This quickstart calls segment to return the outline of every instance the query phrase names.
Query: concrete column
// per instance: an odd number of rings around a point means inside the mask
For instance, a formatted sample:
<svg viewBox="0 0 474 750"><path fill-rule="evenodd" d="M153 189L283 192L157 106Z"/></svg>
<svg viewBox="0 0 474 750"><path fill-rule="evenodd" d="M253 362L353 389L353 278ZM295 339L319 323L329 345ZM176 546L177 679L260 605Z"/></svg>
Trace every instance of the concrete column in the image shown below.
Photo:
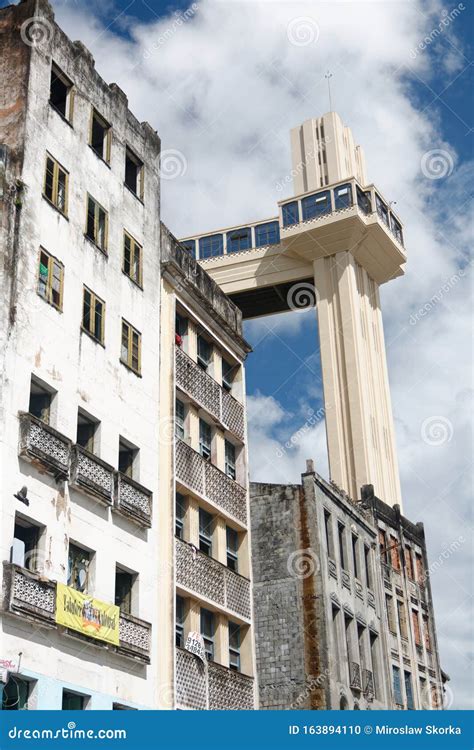
<svg viewBox="0 0 474 750"><path fill-rule="evenodd" d="M224 518L220 516L216 516L213 534L213 557L224 565L226 565L227 560L226 528L226 522Z"/></svg>
<svg viewBox="0 0 474 750"><path fill-rule="evenodd" d="M197 500L191 497L190 496L189 500L187 516L189 519L189 537L188 535L187 540L196 547L199 548L199 508Z"/></svg>

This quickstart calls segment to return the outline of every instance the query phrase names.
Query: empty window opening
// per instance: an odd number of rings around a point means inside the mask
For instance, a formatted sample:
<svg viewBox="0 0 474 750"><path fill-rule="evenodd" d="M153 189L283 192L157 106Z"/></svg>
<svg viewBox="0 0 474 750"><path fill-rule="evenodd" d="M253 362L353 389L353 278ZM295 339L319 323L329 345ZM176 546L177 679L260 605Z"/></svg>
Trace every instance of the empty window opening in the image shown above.
<svg viewBox="0 0 474 750"><path fill-rule="evenodd" d="M127 147L126 149L125 166L125 184L136 196L143 200L143 176L144 169L143 164L139 158Z"/></svg>
<svg viewBox="0 0 474 750"><path fill-rule="evenodd" d="M212 554L212 539L214 519L213 515L201 508L199 510L199 550L210 557Z"/></svg>
<svg viewBox="0 0 474 750"><path fill-rule="evenodd" d="M53 397L53 393L40 384L33 376L31 380L29 406L29 413L36 417L45 423L50 425L51 412L51 408Z"/></svg>
<svg viewBox="0 0 474 750"><path fill-rule="evenodd" d="M101 158L108 163L110 162L110 154L111 126L93 109L92 116L90 138L90 144L95 153Z"/></svg>
<svg viewBox="0 0 474 750"><path fill-rule="evenodd" d="M119 472L131 478L135 477L136 471L136 463L138 456L138 449L130 443L121 437L119 440Z"/></svg>
<svg viewBox="0 0 474 750"><path fill-rule="evenodd" d="M85 710L90 696L87 696L72 692L67 690L63 690L62 699L62 710Z"/></svg>
<svg viewBox="0 0 474 750"><path fill-rule="evenodd" d="M136 575L126 571L117 566L115 574L115 605L119 607L121 612L129 614L132 612L132 594L135 581L137 576Z"/></svg>
<svg viewBox="0 0 474 750"><path fill-rule="evenodd" d="M1 706L2 710L28 710L28 701L31 696L32 690L35 683L31 681L10 673L8 681L0 694L2 701Z"/></svg>
<svg viewBox="0 0 474 750"><path fill-rule="evenodd" d="M72 123L73 106L74 92L72 83L62 71L53 63L51 68L50 91L49 103L67 120Z"/></svg>
<svg viewBox="0 0 474 750"><path fill-rule="evenodd" d="M91 453L94 453L97 433L98 432L99 422L88 416L80 409L78 410L77 429L77 438L76 440L77 444Z"/></svg>
<svg viewBox="0 0 474 750"><path fill-rule="evenodd" d="M38 569L39 559L38 551L41 528L35 524L17 515L15 518L14 535L11 553L11 562L34 572Z"/></svg>

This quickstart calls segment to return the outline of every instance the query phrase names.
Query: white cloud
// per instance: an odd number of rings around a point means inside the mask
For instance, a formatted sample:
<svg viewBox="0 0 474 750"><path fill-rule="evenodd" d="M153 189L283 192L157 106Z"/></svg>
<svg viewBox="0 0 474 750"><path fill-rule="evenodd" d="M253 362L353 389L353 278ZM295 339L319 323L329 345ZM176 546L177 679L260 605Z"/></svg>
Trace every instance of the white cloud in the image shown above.
<svg viewBox="0 0 474 750"><path fill-rule="evenodd" d="M289 128L328 109L325 71L331 69L334 105L366 150L369 176L396 207L405 225L408 260L406 276L389 284L382 290L390 377L397 431L405 510L410 519L425 521L430 559L436 559L445 544L468 530L471 508L466 466L471 452L467 402L471 362L469 339L469 279L463 278L414 326L409 317L431 299L464 262L471 228L457 208L465 202L467 181L473 166L457 166L457 156L433 108L420 112L413 97L409 74L426 81L437 71L428 50L419 50L420 41L438 24L443 5L437 0L398 2L225 3L203 0L195 17L171 33L173 17L148 25L129 22L130 41L124 41L102 27L89 10L67 5L58 7L59 19L69 34L90 46L104 79L116 82L127 92L132 110L157 128L166 149L180 149L189 165L185 176L163 184L163 217L175 234L180 235L275 215L277 200L283 197L276 187L290 170ZM466 665L470 622L470 544L465 544L432 576L443 666L451 674L456 708L468 706L474 693ZM288 416L274 400L250 399L252 419L251 446L254 478L296 481L307 457L316 457L324 445L322 424L312 429L296 448L274 462ZM420 166L423 154L432 149L444 149L452 156L454 172L442 182L424 178ZM429 445L420 438L423 421L438 415L452 424L452 439L440 446ZM318 26L317 40L305 47L289 43L287 33L290 20L310 16ZM459 67L455 25L464 23L461 16L449 27L449 54L443 54L446 82ZM276 322L279 336L306 325L303 315ZM152 48L167 31L167 42ZM271 319L255 326L271 325Z"/></svg>

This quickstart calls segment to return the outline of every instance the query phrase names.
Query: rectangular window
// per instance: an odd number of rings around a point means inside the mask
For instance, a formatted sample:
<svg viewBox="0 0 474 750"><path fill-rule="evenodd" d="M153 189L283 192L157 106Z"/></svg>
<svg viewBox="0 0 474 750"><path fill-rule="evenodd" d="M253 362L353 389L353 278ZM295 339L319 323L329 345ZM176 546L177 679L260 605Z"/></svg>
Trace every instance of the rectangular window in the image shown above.
<svg viewBox="0 0 474 750"><path fill-rule="evenodd" d="M127 366L137 374L140 374L141 370L141 334L132 326L124 320L122 318L121 358L121 362Z"/></svg>
<svg viewBox="0 0 474 750"><path fill-rule="evenodd" d="M424 569L422 556L418 553L415 554L416 574L416 578L419 585L424 585Z"/></svg>
<svg viewBox="0 0 474 750"><path fill-rule="evenodd" d="M185 436L185 406L183 402L176 398L176 405L175 428L175 436L178 438L183 440Z"/></svg>
<svg viewBox="0 0 474 750"><path fill-rule="evenodd" d="M412 608L412 619L414 635L414 638L416 646L421 647L422 644L421 639L421 635L418 612Z"/></svg>
<svg viewBox="0 0 474 750"><path fill-rule="evenodd" d="M234 480L236 479L236 450L234 445L227 440L225 440L225 472L227 476Z"/></svg>
<svg viewBox="0 0 474 750"><path fill-rule="evenodd" d="M386 601L387 617L388 621L389 629L393 634L397 634L397 630L395 617L393 597L386 594Z"/></svg>
<svg viewBox="0 0 474 750"><path fill-rule="evenodd" d="M44 197L62 213L66 216L68 207L67 203L68 185L69 174L53 157L47 154L43 192Z"/></svg>
<svg viewBox="0 0 474 750"><path fill-rule="evenodd" d="M123 264L123 272L136 284L141 287L142 285L142 246L130 235L124 230Z"/></svg>
<svg viewBox="0 0 474 750"><path fill-rule="evenodd" d="M38 549L41 530L38 526L18 516L15 516L14 535L11 558L11 562L34 572L38 567Z"/></svg>
<svg viewBox="0 0 474 750"><path fill-rule="evenodd" d="M371 558L370 547L364 544L364 556L365 576L366 584L367 588L372 588L372 577Z"/></svg>
<svg viewBox="0 0 474 750"><path fill-rule="evenodd" d="M298 201L293 201L282 206L282 212L283 226L285 227L293 225L299 223L298 205Z"/></svg>
<svg viewBox="0 0 474 750"><path fill-rule="evenodd" d="M352 206L352 191L351 184L349 183L347 184L338 186L334 190L334 195L335 211L340 210Z"/></svg>
<svg viewBox="0 0 474 750"><path fill-rule="evenodd" d="M392 566L395 570L400 571L401 569L400 557L399 548L399 542L394 536L390 536L390 548L391 562Z"/></svg>
<svg viewBox="0 0 474 750"><path fill-rule="evenodd" d="M389 552L387 548L387 539L385 531L379 528L379 542L380 556L383 563L388 564L390 561Z"/></svg>
<svg viewBox="0 0 474 750"><path fill-rule="evenodd" d="M238 572L238 532L227 525L226 530L226 543L227 561L227 565L232 571Z"/></svg>
<svg viewBox="0 0 474 750"><path fill-rule="evenodd" d="M87 238L91 240L101 251L107 254L108 234L108 215L104 208L94 199L89 194L87 197L87 210L86 233Z"/></svg>
<svg viewBox="0 0 474 750"><path fill-rule="evenodd" d="M68 576L67 585L79 591L84 593L88 591L89 583L89 572L91 557L90 552L79 547L72 543L69 543L68 562Z"/></svg>
<svg viewBox="0 0 474 750"><path fill-rule="evenodd" d="M223 358L222 359L222 386L226 391L231 392L234 378L235 374L235 368L238 367L233 365Z"/></svg>
<svg viewBox="0 0 474 750"><path fill-rule="evenodd" d="M28 710L28 701L30 697L32 688L35 682L30 680L26 680L16 674L10 677L2 692L1 697L0 710Z"/></svg>
<svg viewBox="0 0 474 750"><path fill-rule="evenodd" d="M404 671L404 677L406 700L407 710L414 710L415 706L414 707L414 702L412 686L412 680L410 672Z"/></svg>
<svg viewBox="0 0 474 750"><path fill-rule="evenodd" d="M184 535L184 525L186 510L186 499L181 493L176 493L175 504L175 534L178 538L183 539Z"/></svg>
<svg viewBox="0 0 474 750"><path fill-rule="evenodd" d="M229 620L228 626L229 640L229 666L231 670L239 672L241 671L241 660L240 656L241 640L241 629L239 625Z"/></svg>
<svg viewBox="0 0 474 750"><path fill-rule="evenodd" d="M211 257L219 256L223 254L223 234L210 235L212 236L203 237L199 239L199 258L203 259Z"/></svg>
<svg viewBox="0 0 474 750"><path fill-rule="evenodd" d="M84 286L83 291L83 303L82 326L83 330L85 331L98 342L104 344L105 310L105 302L98 297L90 290Z"/></svg>
<svg viewBox="0 0 474 750"><path fill-rule="evenodd" d="M73 85L69 78L53 63L51 68L50 91L49 103L69 122L72 123L74 94Z"/></svg>
<svg viewBox="0 0 474 750"><path fill-rule="evenodd" d="M111 138L111 127L99 113L93 108L91 118L90 139L89 143L95 153L102 159L108 163L110 163Z"/></svg>
<svg viewBox="0 0 474 750"><path fill-rule="evenodd" d="M197 360L200 367L206 371L208 368L211 362L213 350L212 344L205 338L201 335L197 335Z"/></svg>
<svg viewBox="0 0 474 750"><path fill-rule="evenodd" d="M227 233L227 253L239 252L251 248L252 244L251 235L251 229L247 227L245 228L241 228Z"/></svg>
<svg viewBox="0 0 474 750"><path fill-rule="evenodd" d="M278 221L275 221L255 226L255 244L256 248L280 243L280 233Z"/></svg>
<svg viewBox="0 0 474 750"><path fill-rule="evenodd" d="M175 635L175 643L177 647L184 648L185 643L184 640L185 607L185 600L180 596L176 596L176 612Z"/></svg>
<svg viewBox="0 0 474 750"><path fill-rule="evenodd" d="M49 254L46 250L40 248L38 279L38 285L37 290L39 295L46 301L57 309L62 311L63 291L64 267L62 263Z"/></svg>
<svg viewBox="0 0 474 750"><path fill-rule="evenodd" d="M98 421L91 419L80 410L78 411L77 426L77 436L76 440L77 444L91 453L94 453L95 445L95 441L99 423Z"/></svg>
<svg viewBox="0 0 474 750"><path fill-rule="evenodd" d="M45 388L32 377L30 388L29 409L29 413L41 420L46 424L50 424L50 416L53 394Z"/></svg>
<svg viewBox="0 0 474 750"><path fill-rule="evenodd" d="M332 525L332 518L330 512L324 509L324 523L326 544L328 556L332 558L334 554L333 536Z"/></svg>
<svg viewBox="0 0 474 750"><path fill-rule="evenodd" d="M372 207L371 196L370 191L362 191L358 185L356 188L357 196L357 202L359 207L366 216L372 212Z"/></svg>
<svg viewBox="0 0 474 750"><path fill-rule="evenodd" d="M392 665L393 683L394 700L397 705L403 706L403 698L402 693L401 680L400 669L396 666Z"/></svg>
<svg viewBox="0 0 474 750"><path fill-rule="evenodd" d="M376 698L379 697L379 688L378 684L379 674L379 664L378 641L378 635L369 630L372 669L374 688L374 695Z"/></svg>
<svg viewBox="0 0 474 750"><path fill-rule="evenodd" d="M351 537L352 553L353 562L354 576L359 579L359 573L358 550L358 537L352 533Z"/></svg>
<svg viewBox="0 0 474 750"><path fill-rule="evenodd" d="M199 422L199 442L200 454L207 460L211 459L212 433L211 428L204 420L200 419Z"/></svg>
<svg viewBox="0 0 474 750"><path fill-rule="evenodd" d="M135 579L136 576L128 572L116 567L115 578L115 605L119 607L121 612L131 614L132 606L132 591Z"/></svg>
<svg viewBox="0 0 474 750"><path fill-rule="evenodd" d="M214 517L210 513L199 507L199 547L200 551L209 556L212 556L212 538Z"/></svg>
<svg viewBox="0 0 474 750"><path fill-rule="evenodd" d="M181 339L185 336L187 332L188 322L187 318L180 314L176 312L175 321L175 332Z"/></svg>
<svg viewBox="0 0 474 750"><path fill-rule="evenodd" d="M144 193L144 166L141 160L127 147L126 149L125 164L125 185L139 198L143 201Z"/></svg>
<svg viewBox="0 0 474 750"><path fill-rule="evenodd" d="M410 547L406 547L404 552L405 562L405 566L408 578L411 580L414 580L414 573L413 566L412 551Z"/></svg>
<svg viewBox="0 0 474 750"><path fill-rule="evenodd" d="M389 216L388 209L386 205L382 200L376 192L375 196L375 200L377 213L380 218L385 225L389 228Z"/></svg>
<svg viewBox="0 0 474 750"><path fill-rule="evenodd" d="M62 710L85 710L86 708L88 698L86 696L76 693L65 690L63 690L62 699Z"/></svg>
<svg viewBox="0 0 474 750"><path fill-rule="evenodd" d="M203 636L205 648L206 658L210 661L214 661L214 649L215 625L214 614L209 610L202 608L200 612L200 621L201 635Z"/></svg>
<svg viewBox="0 0 474 750"><path fill-rule="evenodd" d="M130 443L122 438L119 438L119 472L133 479L135 473L134 469L139 450Z"/></svg>
<svg viewBox="0 0 474 750"><path fill-rule="evenodd" d="M431 651L431 642L430 631L429 620L427 616L423 616L423 630L424 636L425 646L428 651Z"/></svg>
<svg viewBox="0 0 474 750"><path fill-rule="evenodd" d="M301 202L302 206L302 220L306 221L326 214L331 213L331 202L330 191L325 191L320 193L319 193L303 198Z"/></svg>
<svg viewBox="0 0 474 750"><path fill-rule="evenodd" d="M345 538L344 540L345 533L345 529L344 524L338 523L338 533L339 555L341 568L345 570L346 568L345 543Z"/></svg>
<svg viewBox="0 0 474 750"><path fill-rule="evenodd" d="M397 599L397 604L398 618L400 633L401 637L407 639L408 637L408 629L407 624L406 611L405 606L403 602Z"/></svg>

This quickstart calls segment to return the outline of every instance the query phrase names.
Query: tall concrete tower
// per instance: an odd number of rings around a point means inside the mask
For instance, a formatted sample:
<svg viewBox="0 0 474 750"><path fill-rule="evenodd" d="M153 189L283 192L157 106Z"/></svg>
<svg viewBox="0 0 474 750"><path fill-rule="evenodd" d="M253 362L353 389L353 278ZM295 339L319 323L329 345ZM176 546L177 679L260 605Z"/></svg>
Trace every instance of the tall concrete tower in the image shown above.
<svg viewBox="0 0 474 750"><path fill-rule="evenodd" d="M303 298L317 306L329 464L332 480L356 500L362 485L373 484L377 495L392 505L401 503L400 488L379 292L379 286L402 274L406 259L401 223L378 189L367 181L363 150L355 144L351 131L335 112L305 122L291 131L292 168L294 196L279 202L278 217L186 238L183 242L224 290L241 308L245 317L250 318L301 307Z"/></svg>

